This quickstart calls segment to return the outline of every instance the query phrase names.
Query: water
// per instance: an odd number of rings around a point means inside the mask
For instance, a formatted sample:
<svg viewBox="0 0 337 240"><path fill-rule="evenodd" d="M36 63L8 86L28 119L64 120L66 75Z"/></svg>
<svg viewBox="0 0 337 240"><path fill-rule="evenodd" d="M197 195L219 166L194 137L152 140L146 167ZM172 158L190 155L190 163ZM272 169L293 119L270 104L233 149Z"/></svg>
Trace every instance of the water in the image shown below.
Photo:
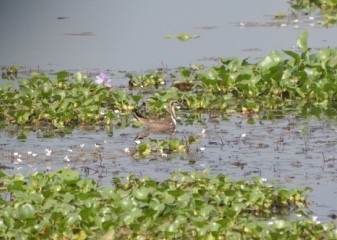
<svg viewBox="0 0 337 240"><path fill-rule="evenodd" d="M183 140L192 135L198 136L199 140L198 144L191 145L190 152L185 154L174 154L163 157L154 155L147 159L134 159L125 149L133 150L137 144L133 140L141 130L136 128L114 129L113 135L109 137L104 131L86 131L76 130L73 134L62 137L48 138L42 138L38 133L30 133L28 140L21 142L3 132L1 136L1 164L11 168L6 170L7 173L24 173L38 171L53 171L65 166L78 170L84 175L95 179L104 185L109 185L114 177L124 177L131 173L139 177L148 176L157 179L164 179L169 177L169 173L175 171L194 171L210 169L212 174L219 173L232 176L235 180L244 179L250 179L255 176L266 178L270 183L291 188L302 188L309 186L314 189L309 198L311 210L323 221L329 221L328 215L336 212L336 203L330 199L336 199L337 195L334 186L337 180L337 164L335 156L337 149L337 142L335 137L337 129L337 122L290 118L271 121L262 121L253 125L247 123L246 117L239 115L229 116L229 121L222 121L216 124L211 122L209 114L205 114L201 117L206 120L207 125L179 125L175 138ZM170 139L169 135L153 135L154 139ZM202 129L206 129L206 133L201 135ZM48 150L52 151L50 155L47 154ZM184 120L182 115L181 122Z"/></svg>
<svg viewBox="0 0 337 240"><path fill-rule="evenodd" d="M272 50L295 49L296 38L302 30L309 29L309 46L314 49L334 45L337 39L334 28L322 28L316 21L317 15L300 16L277 21L271 15L279 13L290 13L287 1L249 0L227 1L216 0L209 2L199 0L169 1L148 0L140 1L116 1L104 0L93 2L88 0L60 1L43 0L27 1L0 1L0 66L19 65L28 70L56 71L60 70L117 71L122 70L139 72L160 67L176 68L196 63L208 65L213 63L212 58L237 56L241 58L249 57L254 61ZM140 176L149 176L158 179L168 178L170 172L179 170L188 171L211 169L213 174L220 173L230 175L235 179L249 179L254 176L266 177L273 184L289 187L313 187L310 197L312 212L323 221L330 221L328 214L337 214L337 205L330 199L336 199L337 195L335 188L337 173L335 155L337 148L336 134L337 122L300 119L289 116L285 119L259 122L253 125L247 124L245 116L236 115L228 116L229 121L215 121L205 113L205 125L186 126L179 124L176 138L182 139L206 129L206 134L200 138L200 143L191 146L190 154L172 154L166 158L156 157L136 161L125 150L135 148L134 138L140 130L133 128L115 129L111 137L103 131L89 131L76 130L73 134L62 137L48 138L37 137L38 133L30 133L27 140L23 142L5 132L1 132L0 157L2 166L7 167L6 173L26 173L32 171L52 171L65 166L77 169L87 176L92 177L104 185L108 185L113 177L124 177L131 173ZM201 37L184 42L173 39L165 39L166 34L196 33ZM126 85L126 79L122 77L117 84ZM168 139L168 135L160 135L155 138ZM46 155L49 149L52 154Z"/></svg>
<svg viewBox="0 0 337 240"><path fill-rule="evenodd" d="M325 46L333 46L337 39L337 35L326 29L316 25L314 20L310 21L308 16L299 17L299 22L286 19L278 22L273 19L273 15L279 13L289 14L289 6L285 0L275 0L271 3L267 0L249 0L229 1L215 0L210 3L201 0L171 1L146 0L142 1L121 1L101 0L94 3L90 0L60 1L43 0L25 1L0 1L0 66L17 65L23 66L29 69L56 70L89 70L93 69L119 71L117 70L138 71L158 68L163 65L173 68L196 63L209 64L204 58L239 56L243 58L248 57L254 59L263 56L272 50L292 49L300 32L305 29L309 30L310 39L309 43L312 48L317 48ZM166 39L165 35L187 33L197 34L201 37L185 42L181 42L176 39ZM282 23L287 25L281 28Z"/></svg>

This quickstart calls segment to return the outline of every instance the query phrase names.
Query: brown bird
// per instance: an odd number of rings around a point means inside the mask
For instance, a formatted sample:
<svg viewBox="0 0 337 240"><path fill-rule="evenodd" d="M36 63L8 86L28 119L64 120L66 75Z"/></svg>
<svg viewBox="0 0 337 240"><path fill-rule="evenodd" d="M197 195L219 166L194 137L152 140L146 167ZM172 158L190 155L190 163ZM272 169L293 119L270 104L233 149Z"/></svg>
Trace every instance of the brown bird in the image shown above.
<svg viewBox="0 0 337 240"><path fill-rule="evenodd" d="M175 100L171 100L168 104L168 111L170 115L169 117L161 119L154 119L145 117L140 114L136 112L135 111L135 116L137 120L147 127L149 130L158 131L169 131L167 130L174 131L176 128L176 115L174 107Z"/></svg>

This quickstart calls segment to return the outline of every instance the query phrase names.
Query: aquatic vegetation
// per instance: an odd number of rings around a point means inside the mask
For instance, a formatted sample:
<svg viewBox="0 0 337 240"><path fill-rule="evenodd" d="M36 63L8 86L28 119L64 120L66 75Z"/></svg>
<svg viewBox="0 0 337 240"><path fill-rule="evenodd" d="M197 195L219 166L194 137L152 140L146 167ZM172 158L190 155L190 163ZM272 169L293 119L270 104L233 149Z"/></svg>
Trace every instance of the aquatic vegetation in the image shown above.
<svg viewBox="0 0 337 240"><path fill-rule="evenodd" d="M195 34L191 34L181 33L183 34L173 35L166 35L165 38L168 39L176 38L182 42L183 42L193 39L199 38L200 36Z"/></svg>
<svg viewBox="0 0 337 240"><path fill-rule="evenodd" d="M304 10L302 9L311 10L320 9L321 11L321 15L323 16L324 22L325 25L336 24L337 20L337 2L334 0L292 0L290 1L289 1L293 9L298 10Z"/></svg>
<svg viewBox="0 0 337 240"><path fill-rule="evenodd" d="M97 84L101 84L107 86L107 87L111 87L111 80L112 82L111 78L108 78L110 77L106 74L102 72L102 74L101 72L98 76L97 74L95 82Z"/></svg>
<svg viewBox="0 0 337 240"><path fill-rule="evenodd" d="M185 153L189 151L189 146L197 142L195 138L193 136L189 136L188 139L184 140L174 139L167 140L149 139L151 140L145 142L141 142L136 148L132 155L135 158L146 158L150 156L154 156L156 155L160 157L167 157L168 154L175 153Z"/></svg>
<svg viewBox="0 0 337 240"><path fill-rule="evenodd" d="M177 95L173 97L181 100L188 109L223 109L228 112L237 111L245 113L262 113L272 110L292 109L302 114L319 116L322 114L333 114L335 111L335 102L337 91L336 78L337 50L332 48L321 49L316 53L312 53L307 43L307 32L303 32L297 40L297 44L303 52L298 53L293 51L286 50L281 53L277 51L273 51L261 60L255 63L249 63L247 59L241 60L236 58L230 59L223 59L219 66L214 66L202 71L194 73L194 85L190 91L186 92L180 92L171 90L165 93L157 93L152 96L156 100L167 95Z"/></svg>
<svg viewBox="0 0 337 240"><path fill-rule="evenodd" d="M259 61L251 64L247 58L242 60L237 58L223 59L216 65L206 68L201 67L179 68L174 73L167 71L157 71L145 74L127 74L131 90L110 88L104 84L110 84L110 79L105 75L98 76L95 83L87 74L62 72L56 73L56 79L42 73L32 73L29 78L20 78L0 86L0 126L12 125L37 127L46 126L59 129L65 132L77 125L87 125L112 126L120 116L130 116L130 112L141 102L146 102L145 111L150 115L159 116L166 112L166 103L173 99L177 100L184 111L220 111L224 113L240 112L249 116L255 115L268 118L273 117L272 111L284 115L290 112L305 116L332 116L336 114L337 81L337 48L326 48L313 52L308 45L308 32L304 32L296 39L300 51L283 50L283 52L273 51ZM123 123L119 122L119 126L128 126L127 122ZM136 87L148 88L146 92ZM254 119L250 118L252 124Z"/></svg>
<svg viewBox="0 0 337 240"><path fill-rule="evenodd" d="M7 67L2 67L1 69L2 73L1 77L3 78L1 79L6 79L11 80L15 79L17 77L17 73L20 68L19 66L11 66Z"/></svg>
<svg viewBox="0 0 337 240"><path fill-rule="evenodd" d="M56 74L56 79L52 79L49 75L38 73L32 73L29 79L21 78L17 79L18 87L14 87L14 82L0 86L0 120L3 125L16 124L20 126L24 126L28 125L35 126L50 126L58 129L62 129L79 125L88 125L92 124L99 125L109 125L113 123L113 118L117 111L126 112L133 110L136 102L139 98L131 96L123 90L114 89L104 86L110 83L106 75L101 74L96 80L103 84L97 84L82 74L73 74L63 71Z"/></svg>
<svg viewBox="0 0 337 240"><path fill-rule="evenodd" d="M335 239L337 234L332 225L319 223L315 217L310 215L306 208L306 200L309 189L288 189L275 187L266 183L265 179L255 178L250 181L232 181L229 177L222 175L209 177L206 172L185 173L181 172L173 173L169 179L159 182L149 178L137 178L131 175L124 181L118 178L114 179L112 187L101 187L92 180L81 178L79 173L69 169L62 169L57 172L43 173L34 173L27 177L19 174L10 176L1 173L0 177L1 187L1 198L0 237L6 239L18 238L37 239L51 238L56 239L99 239L135 239L143 237L147 239L200 239L262 239ZM299 217L292 220L287 220L288 215L296 212Z"/></svg>
<svg viewBox="0 0 337 240"><path fill-rule="evenodd" d="M165 85L165 78L164 80L165 75L164 72L160 71L155 71L145 74L130 74L130 73L125 76L129 78L129 85L131 88L138 87L154 87L158 88L164 85Z"/></svg>
<svg viewBox="0 0 337 240"><path fill-rule="evenodd" d="M289 1L294 5L296 5L296 7L307 7L305 8L314 7L312 6L318 7L324 9L336 9L337 7L337 2L334 0L291 0L293 1Z"/></svg>

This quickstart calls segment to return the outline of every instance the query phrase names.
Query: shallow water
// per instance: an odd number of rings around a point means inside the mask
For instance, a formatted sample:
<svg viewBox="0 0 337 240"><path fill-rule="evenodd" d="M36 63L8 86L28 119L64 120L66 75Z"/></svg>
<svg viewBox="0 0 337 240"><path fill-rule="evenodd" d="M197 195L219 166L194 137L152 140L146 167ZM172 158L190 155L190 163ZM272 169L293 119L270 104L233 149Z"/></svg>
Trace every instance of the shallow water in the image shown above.
<svg viewBox="0 0 337 240"><path fill-rule="evenodd" d="M298 35L306 28L309 32L309 44L311 48L335 46L337 38L334 28L323 28L316 22L318 15L299 16L278 21L273 20L272 14L289 13L287 1L249 0L228 1L214 0L211 4L201 0L173 1L146 0L142 1L116 1L102 0L93 4L90 0L60 1L37 0L33 3L13 0L0 2L0 66L18 65L23 66L25 70L38 69L45 71L71 70L106 71L113 72L123 70L139 72L160 67L173 68L198 63L211 64L213 58L238 56L242 58L250 57L254 60L273 50L293 49ZM103 131L87 131L75 130L73 134L62 137L47 138L37 137L37 133L30 133L27 140L22 142L4 132L0 132L0 163L8 174L20 172L26 174L31 171L52 171L65 166L74 168L106 185L115 177L124 177L131 173L140 176L149 176L158 179L168 178L170 172L179 170L188 171L211 169L212 174L221 173L231 176L235 179L249 179L254 176L260 176L279 186L300 187L310 186L314 189L310 196L312 213L324 221L330 221L329 214L337 214L337 205L331 200L337 198L336 184L337 178L337 167L335 161L337 146L336 136L337 125L335 121L307 119L300 119L290 116L286 118L272 121L260 121L250 126L244 116L236 115L228 116L228 121L219 120L205 113L204 118L205 125L179 125L175 138L182 139L206 129L206 134L200 138L200 143L191 146L189 154L172 154L166 158L158 157L136 160L123 150L135 148L134 138L140 130L135 128L114 129L111 137ZM199 38L184 42L173 39L165 39L166 34L197 33ZM115 86L127 84L126 77L116 77ZM152 138L169 139L168 135L159 135ZM49 156L47 149L52 151Z"/></svg>
<svg viewBox="0 0 337 240"><path fill-rule="evenodd" d="M296 16L277 21L273 20L273 15L279 13L290 14L289 7L286 0L254 0L244 0L230 1L214 0L210 3L201 0L169 1L148 0L140 1L129 1L103 0L94 3L89 0L60 1L44 0L36 0L32 2L23 2L19 0L0 1L0 66L17 65L23 66L28 69L56 70L92 70L97 69L101 71L108 69L112 71L126 70L131 71L141 71L165 66L172 68L198 63L209 64L209 58L238 56L242 58L250 57L254 59L265 55L272 50L294 49L297 35L306 28L309 32L309 43L312 48L316 48L335 45L337 37L333 29L322 28L316 21L317 16L310 14L306 16ZM166 39L165 35L181 33L197 34L201 37L185 42L181 42L176 39Z"/></svg>
<svg viewBox="0 0 337 240"><path fill-rule="evenodd" d="M158 179L164 179L168 177L170 172L181 170L186 171L194 171L206 169L210 169L212 174L220 173L231 176L235 179L250 179L254 176L259 176L267 179L271 183L292 188L303 188L310 185L313 189L309 199L311 203L310 207L320 220L329 221L328 215L337 213L337 207L335 202L330 199L337 199L337 193L334 187L337 181L337 166L335 154L337 150L336 132L337 126L336 122L291 118L270 121L262 120L253 125L247 123L246 117L239 115L229 116L229 120L218 123L210 123L209 114L204 114L207 125L178 125L178 131L173 138L185 140L188 136L195 135L199 136L199 143L191 145L189 154L173 154L166 157L154 156L148 159L134 159L125 151L125 147L131 150L136 146L134 139L141 130L136 128L115 129L111 138L103 131L93 131L89 132L76 130L73 134L54 138L37 138L37 133L31 133L26 142L20 142L14 137L9 137L2 133L1 156L1 164L11 168L4 170L8 173L39 171L52 171L64 166L70 167L82 172L86 176L94 178L104 185L109 185L113 177L124 177L131 173L137 176L148 176ZM170 135L153 135L149 137L159 139L169 139ZM50 156L47 155L46 149L51 150ZM201 135L202 129L206 129L206 133ZM19 164L18 158L22 160Z"/></svg>

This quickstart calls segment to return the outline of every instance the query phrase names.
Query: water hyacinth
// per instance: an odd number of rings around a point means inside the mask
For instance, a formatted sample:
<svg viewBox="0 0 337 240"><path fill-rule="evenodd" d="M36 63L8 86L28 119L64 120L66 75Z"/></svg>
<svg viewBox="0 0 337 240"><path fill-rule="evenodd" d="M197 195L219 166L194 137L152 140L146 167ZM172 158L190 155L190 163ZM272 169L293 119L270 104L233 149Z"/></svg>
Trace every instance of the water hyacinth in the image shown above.
<svg viewBox="0 0 337 240"><path fill-rule="evenodd" d="M100 74L96 76L96 78L95 83L98 84L102 85L102 84L108 87L111 87L111 83L112 79L111 78L110 79L108 75L102 72Z"/></svg>

